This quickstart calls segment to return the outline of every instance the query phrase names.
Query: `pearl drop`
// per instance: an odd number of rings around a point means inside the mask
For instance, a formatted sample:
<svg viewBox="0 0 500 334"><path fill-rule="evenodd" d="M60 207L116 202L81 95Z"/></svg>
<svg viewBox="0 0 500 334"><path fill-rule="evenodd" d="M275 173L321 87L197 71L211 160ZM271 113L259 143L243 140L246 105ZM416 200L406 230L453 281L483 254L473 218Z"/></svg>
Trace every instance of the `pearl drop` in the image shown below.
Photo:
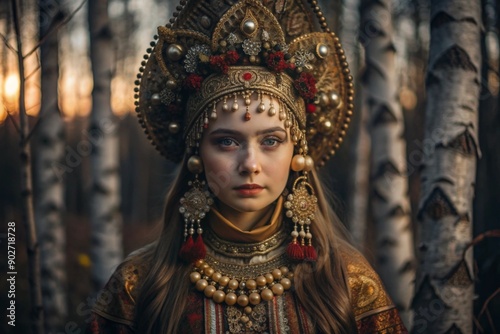
<svg viewBox="0 0 500 334"><path fill-rule="evenodd" d="M216 272L211 276L211 279L215 282L219 282L220 278L221 280L222 275L220 273Z"/></svg>
<svg viewBox="0 0 500 334"><path fill-rule="evenodd" d="M280 281L280 284L283 286L284 290L287 290L291 288L291 284L292 284L290 279L286 278L282 278Z"/></svg>
<svg viewBox="0 0 500 334"><path fill-rule="evenodd" d="M221 277L218 283L222 286L226 286L228 283L230 279L228 278L230 277L224 276L222 277Z"/></svg>
<svg viewBox="0 0 500 334"><path fill-rule="evenodd" d="M261 296L262 300L267 301L268 301L272 300L274 296L273 292L269 289L265 289L261 291Z"/></svg>
<svg viewBox="0 0 500 334"><path fill-rule="evenodd" d="M190 275L190 279L191 283L195 283L199 280L201 279L201 274L197 272L192 272Z"/></svg>
<svg viewBox="0 0 500 334"><path fill-rule="evenodd" d="M258 286L262 286L266 285L267 282L265 277L263 276L259 276L256 278L256 282Z"/></svg>
<svg viewBox="0 0 500 334"><path fill-rule="evenodd" d="M223 290L218 290L213 294L212 299L217 303L221 303L225 301L226 295Z"/></svg>
<svg viewBox="0 0 500 334"><path fill-rule="evenodd" d="M167 57L172 61L178 61L183 55L184 51L181 45L176 44L172 44L167 47Z"/></svg>
<svg viewBox="0 0 500 334"><path fill-rule="evenodd" d="M251 100L252 99L249 98L245 99L245 105L247 105L247 106L251 104Z"/></svg>
<svg viewBox="0 0 500 334"><path fill-rule="evenodd" d="M252 279L250 279L246 281L246 285L247 289L252 290L256 289L257 285L256 281Z"/></svg>
<svg viewBox="0 0 500 334"><path fill-rule="evenodd" d="M188 169L191 173L198 174L202 172L203 172L203 164L201 159L199 156L193 155L188 159L187 166Z"/></svg>
<svg viewBox="0 0 500 334"><path fill-rule="evenodd" d="M256 28L257 27L255 22L251 20L248 20L243 24L242 29L245 34L250 35L255 32Z"/></svg>
<svg viewBox="0 0 500 334"><path fill-rule="evenodd" d="M171 134L175 134L179 132L180 128L179 124L178 124L174 122L173 122L168 125L168 132L173 133Z"/></svg>
<svg viewBox="0 0 500 334"><path fill-rule="evenodd" d="M273 294L278 296L282 295L284 291L284 287L279 283L278 283L274 285L273 284L272 290Z"/></svg>
<svg viewBox="0 0 500 334"><path fill-rule="evenodd" d="M229 107L227 103L224 103L222 107L222 110L226 112L229 111Z"/></svg>
<svg viewBox="0 0 500 334"><path fill-rule="evenodd" d="M232 293L228 293L225 297L225 300L226 304L230 306L234 305L237 301L237 297L236 294Z"/></svg>
<svg viewBox="0 0 500 334"><path fill-rule="evenodd" d="M267 273L266 275L265 273L265 278L267 283L272 283L274 280L274 278L272 274L271 273Z"/></svg>
<svg viewBox="0 0 500 334"><path fill-rule="evenodd" d="M291 165L291 169L294 171L301 171L304 169L305 165L305 159L303 155L295 155L292 160Z"/></svg>
<svg viewBox="0 0 500 334"><path fill-rule="evenodd" d="M260 103L258 107L258 111L260 112L264 112L266 109L266 107L264 103Z"/></svg>
<svg viewBox="0 0 500 334"><path fill-rule="evenodd" d="M292 231L291 234L292 237L297 238L298 236L298 232L296 231Z"/></svg>
<svg viewBox="0 0 500 334"><path fill-rule="evenodd" d="M213 275L214 271L214 269L210 268L208 268L204 270L204 274L207 276L209 276L209 277Z"/></svg>
<svg viewBox="0 0 500 334"><path fill-rule="evenodd" d="M236 111L240 108L239 107L238 103L233 103L232 107L232 111Z"/></svg>
<svg viewBox="0 0 500 334"><path fill-rule="evenodd" d="M259 304L261 301L261 297L259 293L258 293L255 292L250 294L249 299L250 304L255 305Z"/></svg>
<svg viewBox="0 0 500 334"><path fill-rule="evenodd" d="M205 288L204 293L206 297L211 298L217 290L214 285L210 285Z"/></svg>
<svg viewBox="0 0 500 334"><path fill-rule="evenodd" d="M268 111L268 115L271 116L277 115L276 114L276 109L273 107L271 107Z"/></svg>
<svg viewBox="0 0 500 334"><path fill-rule="evenodd" d="M310 156L306 156L305 159L305 165L304 170L306 171L310 171L312 170L314 166L314 162L312 158Z"/></svg>
<svg viewBox="0 0 500 334"><path fill-rule="evenodd" d="M203 279L201 279L196 282L196 289L199 291L203 291L208 285L208 284L207 280Z"/></svg>
<svg viewBox="0 0 500 334"><path fill-rule="evenodd" d="M239 282L237 280L233 279L229 281L228 286L229 289L236 290L239 286Z"/></svg>
<svg viewBox="0 0 500 334"><path fill-rule="evenodd" d="M324 44L318 44L317 47L316 51L317 55L321 58L326 58L324 57L328 56L329 50L328 46Z"/></svg>
<svg viewBox="0 0 500 334"><path fill-rule="evenodd" d="M157 105L161 102L161 99L159 94L156 93L151 96L151 100L152 104Z"/></svg>
<svg viewBox="0 0 500 334"><path fill-rule="evenodd" d="M282 277L282 273L280 269L274 269L272 272L272 276L273 274L274 279L278 280Z"/></svg>
<svg viewBox="0 0 500 334"><path fill-rule="evenodd" d="M237 301L238 305L242 306L243 307L247 306L249 304L249 300L248 296L244 295L240 295L239 297L238 295Z"/></svg>

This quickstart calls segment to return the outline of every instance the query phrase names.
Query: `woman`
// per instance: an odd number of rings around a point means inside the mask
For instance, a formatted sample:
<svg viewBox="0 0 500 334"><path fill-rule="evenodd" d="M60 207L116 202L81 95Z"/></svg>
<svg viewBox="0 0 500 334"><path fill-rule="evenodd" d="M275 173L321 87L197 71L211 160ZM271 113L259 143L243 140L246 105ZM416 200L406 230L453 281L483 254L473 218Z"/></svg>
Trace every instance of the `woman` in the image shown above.
<svg viewBox="0 0 500 334"><path fill-rule="evenodd" d="M341 143L352 114L352 82L338 38L328 28L315 0L310 1L310 7L300 1L193 1L181 5L170 24L160 28L154 48L145 58L137 84L137 112L152 142L167 158L181 162L180 169L167 197L163 231L157 242L134 253L117 269L97 301L89 332L125 333L406 333L405 329L394 306L386 295L378 277L362 256L349 246L336 216L328 204L315 171L315 165L320 166L332 155Z"/></svg>

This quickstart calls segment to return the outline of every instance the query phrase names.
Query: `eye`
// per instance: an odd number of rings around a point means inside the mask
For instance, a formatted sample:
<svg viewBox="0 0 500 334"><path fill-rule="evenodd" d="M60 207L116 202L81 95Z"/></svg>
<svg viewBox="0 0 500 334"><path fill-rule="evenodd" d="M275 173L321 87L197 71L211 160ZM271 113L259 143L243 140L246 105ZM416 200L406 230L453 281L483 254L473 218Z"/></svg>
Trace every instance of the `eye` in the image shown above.
<svg viewBox="0 0 500 334"><path fill-rule="evenodd" d="M263 145L269 147L273 147L278 146L281 142L282 144L282 140L276 137L267 137L269 138L265 138L262 142Z"/></svg>
<svg viewBox="0 0 500 334"><path fill-rule="evenodd" d="M238 145L236 141L231 138L225 137L217 139L216 144L224 148L229 147L233 147Z"/></svg>

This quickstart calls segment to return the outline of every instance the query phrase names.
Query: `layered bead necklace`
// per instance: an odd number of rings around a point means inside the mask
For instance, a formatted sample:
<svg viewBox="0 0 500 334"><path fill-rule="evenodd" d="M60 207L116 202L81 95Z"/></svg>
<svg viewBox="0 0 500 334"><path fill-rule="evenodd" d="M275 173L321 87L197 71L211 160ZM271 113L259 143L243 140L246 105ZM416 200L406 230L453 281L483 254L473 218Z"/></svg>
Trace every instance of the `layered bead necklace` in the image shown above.
<svg viewBox="0 0 500 334"><path fill-rule="evenodd" d="M292 287L293 281L293 269L284 248L283 253L263 263L247 265L222 262L208 255L203 259L197 260L189 277L196 290L200 291L207 298L218 304L241 308L242 312L239 321L247 328L251 328L253 324L250 317L255 307L262 303L270 301L276 296L280 296ZM206 234L206 243L217 253L230 257L238 256L244 258L264 254L283 246L289 231L282 230L270 238L260 243L248 244L239 244L227 242L219 238L209 230Z"/></svg>

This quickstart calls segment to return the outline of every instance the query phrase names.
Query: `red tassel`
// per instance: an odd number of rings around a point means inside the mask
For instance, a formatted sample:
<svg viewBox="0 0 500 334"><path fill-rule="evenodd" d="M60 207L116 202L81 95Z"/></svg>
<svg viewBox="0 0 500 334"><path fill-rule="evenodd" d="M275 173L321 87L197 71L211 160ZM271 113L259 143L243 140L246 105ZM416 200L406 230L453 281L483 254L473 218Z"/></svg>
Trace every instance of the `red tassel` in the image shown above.
<svg viewBox="0 0 500 334"><path fill-rule="evenodd" d="M299 261L304 259L304 251L303 251L301 246L295 241L292 241L287 247L286 251L288 256L291 260L295 260Z"/></svg>
<svg viewBox="0 0 500 334"><path fill-rule="evenodd" d="M190 255L192 251L194 245L194 241L192 236L190 234L182 246L179 252L179 257L183 260L189 263L193 261L190 261L191 257Z"/></svg>
<svg viewBox="0 0 500 334"><path fill-rule="evenodd" d="M195 241L190 234L187 239L183 245L180 250L179 255L181 259L188 263L193 263L198 260L206 258L206 247L200 234L197 237Z"/></svg>
<svg viewBox="0 0 500 334"><path fill-rule="evenodd" d="M191 252L192 253L193 261L191 262L195 262L196 260L203 259L206 257L206 248L201 234L200 233L197 237Z"/></svg>
<svg viewBox="0 0 500 334"><path fill-rule="evenodd" d="M304 256L306 261L308 261L315 262L317 259L317 253L315 249L312 245L306 245L308 246L304 246Z"/></svg>

